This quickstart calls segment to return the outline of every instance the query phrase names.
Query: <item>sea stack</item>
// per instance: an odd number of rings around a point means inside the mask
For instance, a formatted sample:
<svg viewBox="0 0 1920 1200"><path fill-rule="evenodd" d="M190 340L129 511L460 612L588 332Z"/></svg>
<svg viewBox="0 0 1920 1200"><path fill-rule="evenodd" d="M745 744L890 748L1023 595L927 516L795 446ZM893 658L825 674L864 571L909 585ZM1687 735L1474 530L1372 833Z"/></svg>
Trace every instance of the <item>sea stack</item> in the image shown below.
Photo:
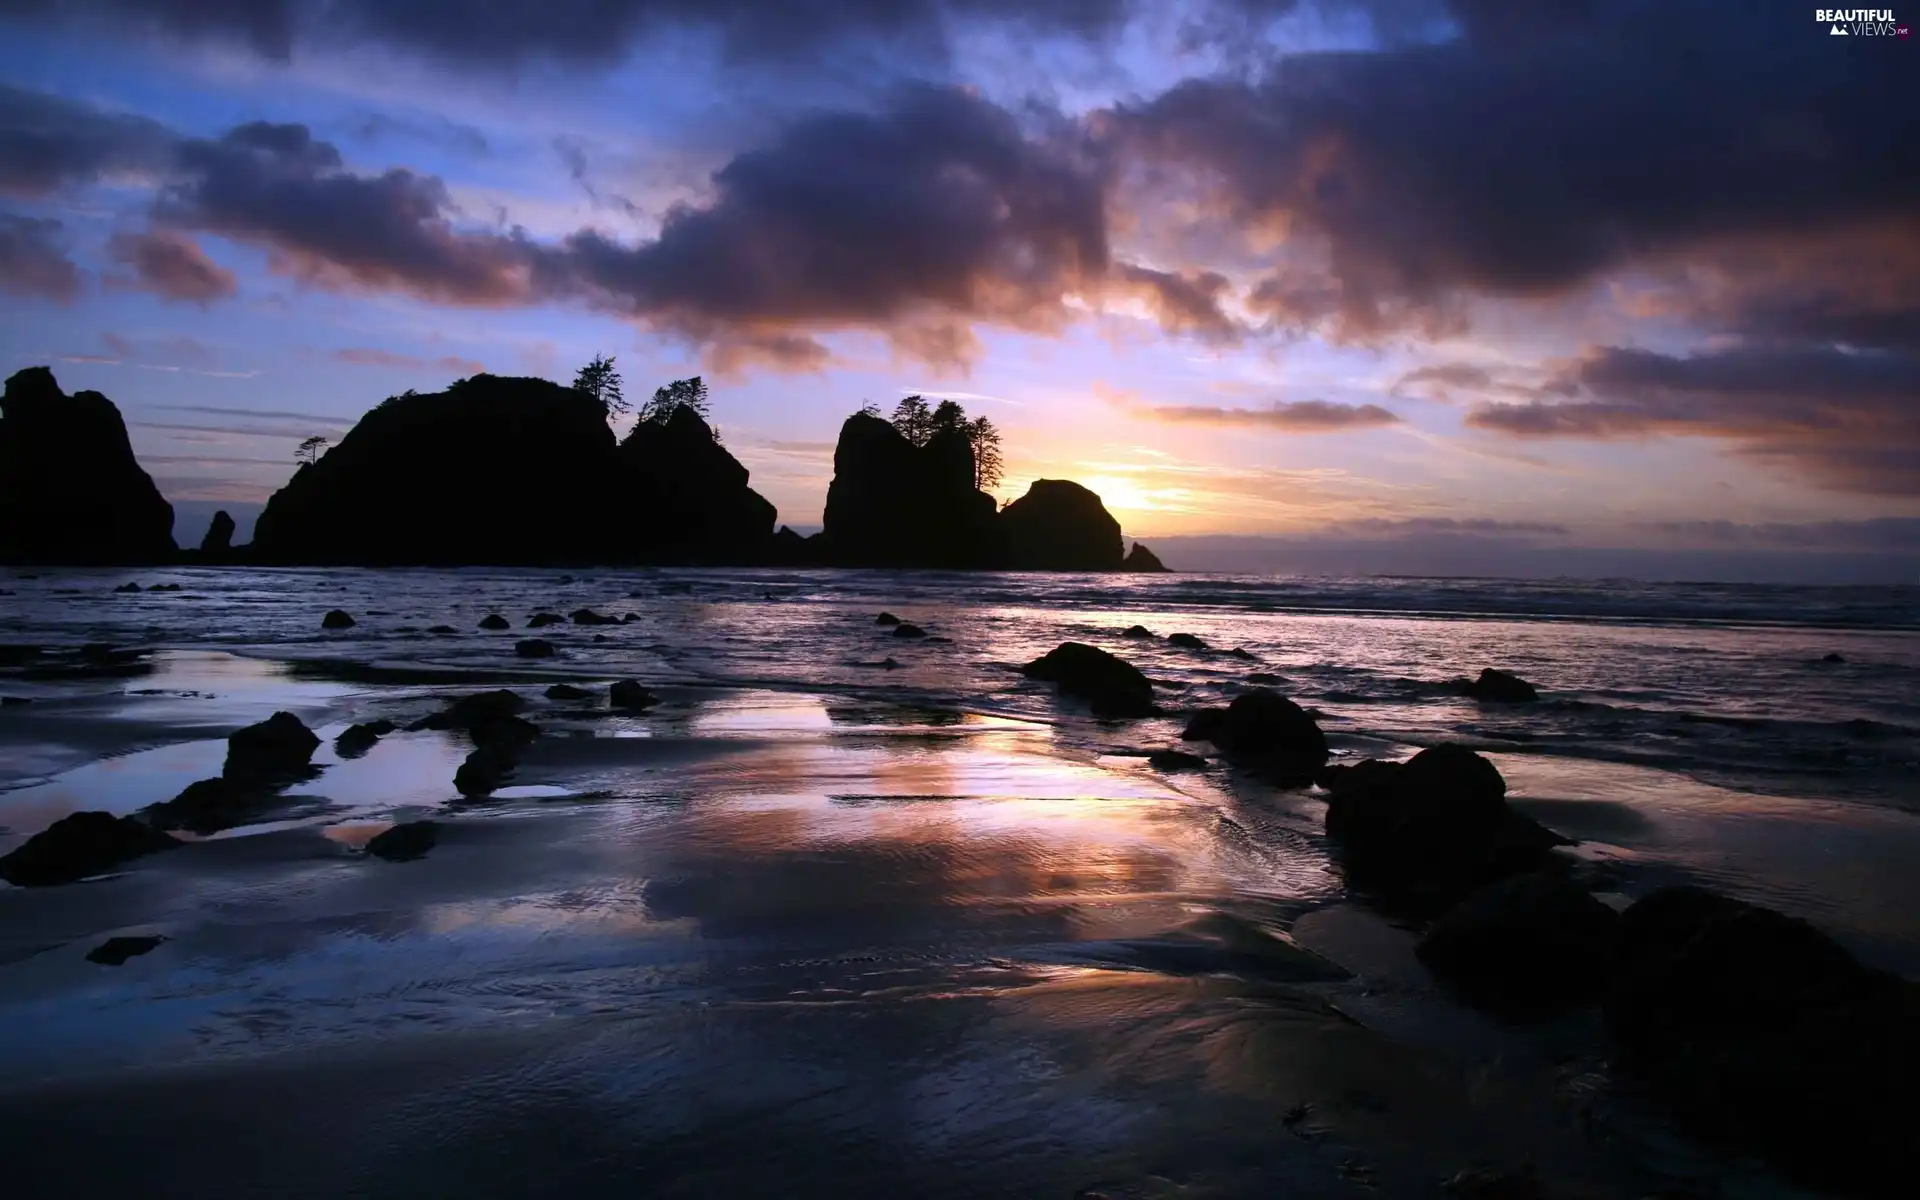
<svg viewBox="0 0 1920 1200"><path fill-rule="evenodd" d="M1043 479L1034 481L1026 494L1006 507L999 517L1006 554L1006 565L1015 570L1100 571L1121 570L1124 560L1124 544L1118 522L1108 513L1097 494L1072 481Z"/></svg>
<svg viewBox="0 0 1920 1200"><path fill-rule="evenodd" d="M690 406L675 406L666 420L640 421L618 448L623 487L630 489L629 507L621 513L637 537L636 552L643 561L679 564L759 562L771 557L776 511L772 504L748 486L749 470L720 444L711 428Z"/></svg>
<svg viewBox="0 0 1920 1200"><path fill-rule="evenodd" d="M99 565L161 562L174 557L173 510L135 459L120 411L106 396L89 390L66 396L48 367L29 367L8 378L0 404L0 563Z"/></svg>
<svg viewBox="0 0 1920 1200"><path fill-rule="evenodd" d="M996 566L1001 559L994 498L975 487L973 450L963 434L952 430L936 433L925 446L917 446L884 419L861 412L848 418L840 431L825 512L823 541L826 560L836 566L875 567L981 568Z"/></svg>

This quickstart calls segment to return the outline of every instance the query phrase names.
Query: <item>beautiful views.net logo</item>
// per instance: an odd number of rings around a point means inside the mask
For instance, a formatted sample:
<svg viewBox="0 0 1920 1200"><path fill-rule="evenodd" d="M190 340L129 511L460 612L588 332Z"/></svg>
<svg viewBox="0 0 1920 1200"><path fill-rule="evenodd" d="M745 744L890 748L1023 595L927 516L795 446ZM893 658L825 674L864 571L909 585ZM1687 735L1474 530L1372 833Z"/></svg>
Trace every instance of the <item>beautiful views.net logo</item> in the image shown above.
<svg viewBox="0 0 1920 1200"><path fill-rule="evenodd" d="M1907 25L1897 23L1892 9L1817 9L1815 16L1818 23L1830 26L1830 36L1888 36L1907 37L1911 31Z"/></svg>

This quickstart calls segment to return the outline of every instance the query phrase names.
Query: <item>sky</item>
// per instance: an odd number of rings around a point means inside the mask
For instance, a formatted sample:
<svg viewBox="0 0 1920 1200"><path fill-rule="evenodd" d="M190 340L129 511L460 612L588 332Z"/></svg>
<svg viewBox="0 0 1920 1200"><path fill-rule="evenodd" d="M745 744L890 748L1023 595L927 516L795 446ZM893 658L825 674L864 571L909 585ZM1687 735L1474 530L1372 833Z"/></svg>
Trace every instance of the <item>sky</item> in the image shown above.
<svg viewBox="0 0 1920 1200"><path fill-rule="evenodd" d="M338 437L381 398L484 371L564 380L595 354L615 355L630 395L700 372L724 439L789 525L818 525L839 423L864 403L951 396L1003 430L1007 501L1038 477L1074 478L1098 492L1130 536L1170 545L1173 566L1589 574L1920 581L1920 38L1833 34L1805 8L1764 0L1350 0L87 0L0 0L0 371L50 364L67 390L98 389L120 404L138 453L195 541L215 506L247 518L288 476L303 437Z"/></svg>

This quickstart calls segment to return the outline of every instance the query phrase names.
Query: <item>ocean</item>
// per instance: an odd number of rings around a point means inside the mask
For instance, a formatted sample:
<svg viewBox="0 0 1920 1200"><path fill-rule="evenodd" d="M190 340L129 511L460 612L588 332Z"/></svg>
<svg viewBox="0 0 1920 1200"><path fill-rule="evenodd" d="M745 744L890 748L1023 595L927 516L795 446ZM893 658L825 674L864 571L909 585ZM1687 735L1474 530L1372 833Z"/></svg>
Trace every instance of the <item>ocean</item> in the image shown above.
<svg viewBox="0 0 1920 1200"><path fill-rule="evenodd" d="M656 1195L1076 1195L1419 1194L1467 1162L1523 1158L1596 1195L1712 1179L1729 1194L1794 1195L1760 1168L1687 1147L1609 1085L1590 1026L1511 1031L1451 1001L1409 958L1410 933L1342 894L1311 789L1277 791L1224 768L1162 775L1143 756L1178 742L1185 712L1267 685L1315 711L1339 762L1461 741L1497 763L1515 806L1564 834L1618 904L1667 883L1695 881L1811 920L1874 966L1920 972L1920 588L1381 578L1360 579L760 570L228 570L54 571L0 578L0 644L151 650L125 672L15 671L1 683L0 748L0 853L78 808L132 812L218 770L226 732L286 708L330 739L352 721L416 715L465 690L637 678L664 699L645 715L542 708L548 738L493 802L460 803L450 781L464 751L448 733L397 733L361 759L322 750L323 774L272 815L101 883L0 893L0 1121L57 1141L80 1115L133 1132L145 1169L219 1191L258 1182L245 1161L192 1162L193 1117L292 1089L284 1111L241 1121L283 1153L283 1195L388 1194L487 1180L490 1194L614 1194L652 1179ZM1069 639L1113 650L1153 679L1164 717L1102 723L1016 668ZM1340 982L1289 959L1270 978L1188 966L1224 923L1268 930L1338 968ZM447 824L444 844L419 864L372 864L352 851L392 821L428 815ZM1536 682L1538 704L1481 705L1451 685L1492 665ZM530 615L584 607L629 621L544 628L556 658L516 658ZM168 940L112 975L82 958L98 937L133 930ZM125 1186L135 1168L102 1161L81 1171L89 1186ZM881 611L924 627L928 639L895 638ZM321 630L336 607L357 624Z"/></svg>

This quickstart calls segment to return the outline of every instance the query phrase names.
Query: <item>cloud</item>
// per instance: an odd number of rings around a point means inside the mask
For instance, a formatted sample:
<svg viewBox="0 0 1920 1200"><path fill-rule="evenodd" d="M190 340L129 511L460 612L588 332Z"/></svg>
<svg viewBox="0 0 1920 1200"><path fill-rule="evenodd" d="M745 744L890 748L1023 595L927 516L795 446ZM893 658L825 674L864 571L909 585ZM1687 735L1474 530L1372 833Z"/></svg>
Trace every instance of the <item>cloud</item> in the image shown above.
<svg viewBox="0 0 1920 1200"><path fill-rule="evenodd" d="M1485 536L1519 536L1552 537L1569 535L1571 531L1561 524L1480 518L1410 518L1402 519L1368 518L1336 522L1329 526L1330 532L1379 537Z"/></svg>
<svg viewBox="0 0 1920 1200"><path fill-rule="evenodd" d="M1885 517L1860 520L1835 520L1801 523L1739 523L1726 520L1688 520L1648 523L1645 528L1687 544L1750 548L1907 553L1920 552L1920 518Z"/></svg>
<svg viewBox="0 0 1920 1200"><path fill-rule="evenodd" d="M761 335L733 335L710 346L704 357L707 368L719 378L733 378L756 366L765 366L784 373L812 373L824 371L837 360L830 350L810 337L794 334L773 333Z"/></svg>
<svg viewBox="0 0 1920 1200"><path fill-rule="evenodd" d="M739 62L798 62L822 57L838 46L863 43L893 47L930 66L945 62L954 30L962 24L987 21L1035 33L1098 40L1110 39L1141 6L1140 0L490 0L482 5L464 0L9 0L8 10L45 19L78 19L131 33L219 40L276 61L314 50L382 46L476 68L503 68L543 60L582 65L612 65L641 40L678 32L706 32L717 38L727 58ZM1295 0L1196 0L1194 15L1269 14L1290 9Z"/></svg>
<svg viewBox="0 0 1920 1200"><path fill-rule="evenodd" d="M1520 438L1621 438L1659 434L1710 437L1731 441L1741 453L1801 471L1829 489L1892 495L1920 495L1920 355L1889 351L1848 351L1830 347L1742 347L1688 356L1673 356L1640 349L1605 347L1591 353L1554 380L1555 389L1576 397L1568 401L1481 405L1467 415L1469 426Z"/></svg>
<svg viewBox="0 0 1920 1200"><path fill-rule="evenodd" d="M347 170L337 149L302 125L255 122L235 127L220 138L184 140L176 150L181 177L160 191L154 206L156 221L181 228L210 232L268 249L274 269L333 290L379 289L401 291L432 301L472 305L524 304L534 297L528 279L532 248L521 233L473 232L456 228L448 192L441 180L399 168L368 176Z"/></svg>
<svg viewBox="0 0 1920 1200"><path fill-rule="evenodd" d="M351 419L333 415L284 410L270 410L198 405L153 405L152 408L211 415L285 420L345 427L353 423Z"/></svg>
<svg viewBox="0 0 1920 1200"><path fill-rule="evenodd" d="M62 239L63 226L59 220L0 212L0 291L69 303L76 299L80 290L80 272L67 255Z"/></svg>
<svg viewBox="0 0 1920 1200"><path fill-rule="evenodd" d="M149 230L136 233L118 232L109 241L108 252L115 259L132 267L136 275L135 286L168 299L207 304L233 295L238 290L234 275L211 260L191 238L166 230Z"/></svg>
<svg viewBox="0 0 1920 1200"><path fill-rule="evenodd" d="M1269 428L1298 433L1330 432L1386 426L1400 423L1400 417L1375 404L1350 405L1319 400L1277 402L1264 409L1240 409L1211 406L1158 406L1144 410L1143 415L1170 422L1253 428Z"/></svg>
<svg viewBox="0 0 1920 1200"><path fill-rule="evenodd" d="M1162 329L1171 332L1192 334L1204 341L1219 344L1235 344L1242 340L1248 330L1224 311L1221 301L1230 293L1231 282L1225 275L1211 271L1166 272L1131 264L1118 264L1116 268L1120 290L1139 296Z"/></svg>
<svg viewBox="0 0 1920 1200"><path fill-rule="evenodd" d="M626 247L592 230L575 234L545 260L551 275L601 305L704 343L744 325L758 333L854 327L900 330L896 346L923 360L967 358L974 348L952 336L954 320L982 320L1029 329L1055 329L1067 319L1064 296L1098 286L1108 268L1102 182L1096 169L1078 156L1072 138L1030 139L1011 114L965 90L911 87L880 112L819 114L790 125L772 145L739 155L714 174L711 204L674 209L655 240Z"/></svg>
<svg viewBox="0 0 1920 1200"><path fill-rule="evenodd" d="M1920 207L1920 144L1860 115L1910 112L1920 106L1920 73L1877 49L1841 55L1810 37L1802 11L1742 12L1737 20L1711 0L1553 5L1549 19L1529 18L1524 4L1455 2L1463 36L1369 53L1295 54L1254 79L1200 78L1114 112L1104 122L1133 160L1157 171L1184 170L1216 209L1248 228L1270 231L1286 243L1288 262L1268 278L1263 308L1277 320L1337 337L1373 338L1401 330L1429 332L1459 321L1466 296L1528 298L1554 295L1633 264L1659 262L1741 236L1784 242L1882 219L1911 226Z"/></svg>
<svg viewBox="0 0 1920 1200"><path fill-rule="evenodd" d="M141 116L103 112L65 99L0 83L0 192L33 197L44 195L68 185L124 176L147 176L165 170L174 139L162 125Z"/></svg>
<svg viewBox="0 0 1920 1200"><path fill-rule="evenodd" d="M413 370L430 370L447 371L463 377L484 373L486 367L480 362L451 355L429 358L394 352L376 348L343 348L332 351L328 356L337 361L354 365Z"/></svg>

